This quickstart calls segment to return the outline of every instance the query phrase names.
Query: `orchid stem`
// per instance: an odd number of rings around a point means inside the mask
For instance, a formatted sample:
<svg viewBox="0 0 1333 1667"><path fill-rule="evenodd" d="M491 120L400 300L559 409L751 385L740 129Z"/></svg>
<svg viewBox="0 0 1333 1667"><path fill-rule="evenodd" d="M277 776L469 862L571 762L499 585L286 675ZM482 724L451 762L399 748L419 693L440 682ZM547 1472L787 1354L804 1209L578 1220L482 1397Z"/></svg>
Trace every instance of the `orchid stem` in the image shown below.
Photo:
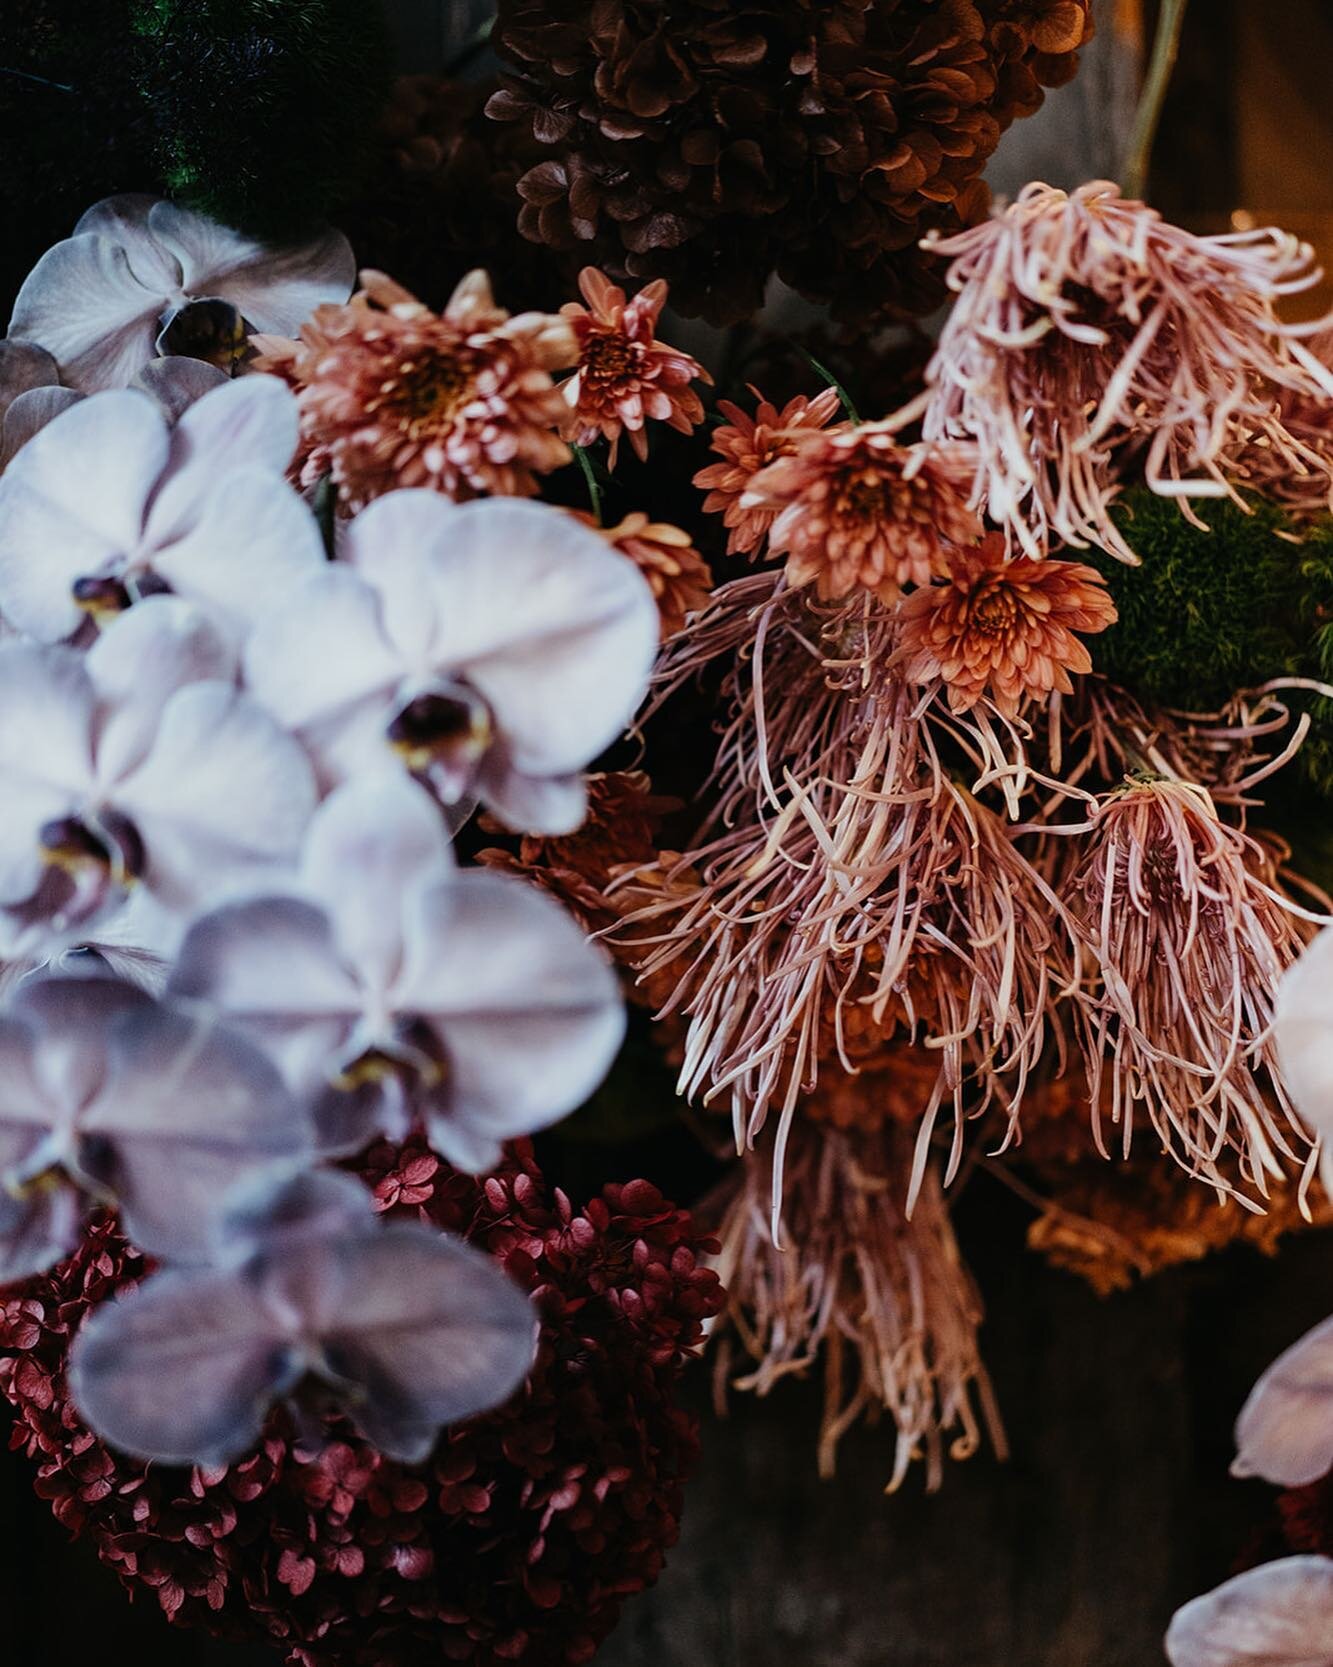
<svg viewBox="0 0 1333 1667"><path fill-rule="evenodd" d="M810 365L837 393L849 420L855 426L860 426L861 419L854 403L843 385L832 372L805 348L801 346L800 350Z"/></svg>
<svg viewBox="0 0 1333 1667"><path fill-rule="evenodd" d="M603 513L601 489L596 479L591 459L584 447L574 444L571 448L584 476L588 491L592 512L599 526L605 526Z"/></svg>
<svg viewBox="0 0 1333 1667"><path fill-rule="evenodd" d="M1147 72L1136 111L1123 178L1123 192L1127 198L1142 199L1147 188L1150 160L1168 88L1177 57L1188 0L1161 0L1156 31Z"/></svg>

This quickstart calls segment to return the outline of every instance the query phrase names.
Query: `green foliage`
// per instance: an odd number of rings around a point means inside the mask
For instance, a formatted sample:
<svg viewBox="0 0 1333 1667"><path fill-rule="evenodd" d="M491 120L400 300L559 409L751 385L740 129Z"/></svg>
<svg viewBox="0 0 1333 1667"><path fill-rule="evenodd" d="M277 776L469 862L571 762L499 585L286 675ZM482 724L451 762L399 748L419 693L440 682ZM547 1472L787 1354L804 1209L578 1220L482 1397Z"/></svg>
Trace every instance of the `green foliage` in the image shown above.
<svg viewBox="0 0 1333 1667"><path fill-rule="evenodd" d="M1209 531L1191 526L1174 502L1140 490L1128 495L1117 517L1143 565L1131 568L1098 551L1087 558L1104 574L1119 611L1119 622L1091 643L1097 668L1149 701L1184 710L1214 711L1238 690L1255 687L1277 676L1333 678L1333 549L1333 522L1323 521L1295 542L1283 515L1271 505L1257 502L1249 515L1227 501L1196 506ZM1305 776L1323 793L1333 793L1333 702L1296 696L1293 705L1307 704L1315 724L1300 757Z"/></svg>
<svg viewBox="0 0 1333 1667"><path fill-rule="evenodd" d="M280 240L296 237L325 218L349 196L361 177L390 84L390 53L387 26L380 0L134 0L134 26L138 37L139 87L151 110L158 162L167 192L219 220L259 236Z"/></svg>

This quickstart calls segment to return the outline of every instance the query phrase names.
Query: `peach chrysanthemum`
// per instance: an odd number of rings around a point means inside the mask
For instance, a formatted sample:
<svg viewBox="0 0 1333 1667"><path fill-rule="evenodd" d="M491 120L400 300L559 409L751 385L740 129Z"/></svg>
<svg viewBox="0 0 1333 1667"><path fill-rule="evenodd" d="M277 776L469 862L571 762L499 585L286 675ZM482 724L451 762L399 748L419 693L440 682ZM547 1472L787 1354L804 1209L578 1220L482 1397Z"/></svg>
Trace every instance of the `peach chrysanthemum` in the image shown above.
<svg viewBox="0 0 1333 1667"><path fill-rule="evenodd" d="M759 553L778 512L774 507L745 506L743 499L755 474L793 451L801 433L826 429L840 410L840 396L835 388L828 388L812 399L797 395L779 410L751 384L750 391L758 403L753 418L732 401L718 400L718 409L729 421L714 430L710 447L722 459L695 474L693 484L708 491L703 506L706 512L721 513L728 532L727 555Z"/></svg>
<svg viewBox="0 0 1333 1667"><path fill-rule="evenodd" d="M1220 1162L1233 1153L1242 1180L1262 1196L1285 1169L1313 1174L1314 1144L1291 1109L1271 1037L1277 982L1312 934L1312 917L1281 891L1272 851L1255 837L1221 820L1207 792L1192 784L1141 771L1099 802L1090 819L1090 847L1066 897L1100 979L1100 990L1081 1010L1096 1145L1105 1153L1103 1123L1119 1126L1123 1153L1129 1154L1136 1115L1145 1116L1162 1147L1187 1169L1256 1209L1228 1177Z"/></svg>
<svg viewBox="0 0 1333 1667"><path fill-rule="evenodd" d="M922 584L948 571L949 542L968 544L980 536L981 524L964 500L972 465L967 447L900 446L888 422L840 426L799 436L794 451L757 473L740 501L743 509L773 511L769 540L772 555L787 554L787 580L794 588L813 584L821 599L839 598L860 587L891 603L905 584Z"/></svg>
<svg viewBox="0 0 1333 1667"><path fill-rule="evenodd" d="M631 299L596 268L588 267L580 275L579 286L587 306L571 301L560 310L577 340L577 370L560 389L567 407L562 433L573 443L586 447L602 435L610 444L609 466L614 468L620 436L627 432L632 449L641 460L648 452L647 420L659 420L686 435L703 419L703 405L690 383L696 380L711 384L711 377L691 355L656 340L656 323L669 293L665 280L652 281Z"/></svg>
<svg viewBox="0 0 1333 1667"><path fill-rule="evenodd" d="M706 606L711 592L711 576L707 563L693 545L689 534L672 524L651 521L644 512L633 512L614 527L601 530L607 542L634 562L647 581L658 604L663 640L682 628L688 616Z"/></svg>
<svg viewBox="0 0 1333 1667"><path fill-rule="evenodd" d="M330 473L343 510L350 513L395 487L430 487L458 501L485 495L533 496L538 476L569 462L569 451L557 433L564 405L550 373L573 362L573 336L561 319L533 313L512 318L494 302L487 276L478 270L462 280L442 314L435 313L381 273L363 272L361 289L347 304L319 306L295 343L257 336L258 368L283 376L298 393L305 455L300 478L308 486Z"/></svg>
<svg viewBox="0 0 1333 1667"><path fill-rule="evenodd" d="M1054 691L1072 693L1070 674L1087 674L1093 662L1076 632L1097 633L1116 621L1117 613L1100 574L1086 565L1058 560L1006 559L1004 536L992 533L976 546L953 552L945 584L922 587L902 602L900 658L906 680L920 685L942 681L953 710L968 710L987 695L1004 716L1015 719L1026 702Z"/></svg>
<svg viewBox="0 0 1333 1667"><path fill-rule="evenodd" d="M1282 400L1307 399L1329 413L1333 376L1298 339L1314 327L1283 325L1275 312L1279 298L1317 282L1311 248L1272 228L1211 238L1187 233L1103 180L1067 193L1034 182L986 223L930 245L937 254L953 257L947 280L957 296L927 373L923 428L926 439L975 441L978 448L974 499L1030 556L1043 556L1054 541L1098 545L1130 563L1137 559L1110 512L1125 469L1140 467L1152 491L1182 499L1236 496L1257 451L1287 469L1304 468L1321 493L1333 491L1333 449L1308 446L1283 423Z"/></svg>

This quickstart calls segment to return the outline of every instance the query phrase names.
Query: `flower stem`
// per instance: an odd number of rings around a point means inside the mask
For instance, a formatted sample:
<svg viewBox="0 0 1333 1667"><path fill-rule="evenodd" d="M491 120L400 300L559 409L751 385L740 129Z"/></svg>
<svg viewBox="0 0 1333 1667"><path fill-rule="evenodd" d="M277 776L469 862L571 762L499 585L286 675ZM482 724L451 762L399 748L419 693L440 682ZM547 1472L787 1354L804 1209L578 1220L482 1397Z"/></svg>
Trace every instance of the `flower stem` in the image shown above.
<svg viewBox="0 0 1333 1667"><path fill-rule="evenodd" d="M1146 75L1136 111L1123 178L1124 196L1141 200L1147 188L1149 164L1169 83L1177 57L1188 0L1160 0L1157 28Z"/></svg>
<svg viewBox="0 0 1333 1667"><path fill-rule="evenodd" d="M850 422L855 426L860 426L861 419L855 405L845 388L833 373L802 345L799 349L810 365L825 382L836 391Z"/></svg>
<svg viewBox="0 0 1333 1667"><path fill-rule="evenodd" d="M605 526L603 513L601 489L597 481L591 460L584 447L572 444L571 449L582 470L587 487L593 514L599 526Z"/></svg>

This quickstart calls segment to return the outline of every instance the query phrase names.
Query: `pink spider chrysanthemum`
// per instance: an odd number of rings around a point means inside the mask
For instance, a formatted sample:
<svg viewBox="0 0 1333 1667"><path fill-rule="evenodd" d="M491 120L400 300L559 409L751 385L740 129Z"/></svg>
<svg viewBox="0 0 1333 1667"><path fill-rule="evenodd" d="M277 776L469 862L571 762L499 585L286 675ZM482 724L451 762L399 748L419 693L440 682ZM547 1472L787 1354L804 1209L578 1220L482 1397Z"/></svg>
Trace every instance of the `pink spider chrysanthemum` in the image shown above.
<svg viewBox="0 0 1333 1667"><path fill-rule="evenodd" d="M1208 794L1193 784L1141 771L1099 802L1090 818L1090 846L1068 889L1068 901L1101 980L1081 1011L1096 1142L1105 1151L1104 1119L1119 1128L1122 1149L1128 1152L1136 1119L1145 1117L1166 1150L1189 1171L1234 1194L1217 1161L1229 1149L1237 1153L1243 1178L1262 1196L1285 1165L1313 1172L1314 1144L1293 1113L1277 1062L1272 1030L1277 982L1311 935L1313 917L1280 890L1273 854L1259 839L1221 820Z"/></svg>
<svg viewBox="0 0 1333 1667"><path fill-rule="evenodd" d="M974 440L978 449L973 498L1029 556L1040 557L1057 541L1098 545L1130 563L1138 559L1110 514L1121 476L1132 463L1155 492L1182 499L1233 496L1264 454L1309 477L1308 488L1333 498L1333 452L1307 443L1283 420L1283 400L1307 400L1329 412L1333 377L1299 340L1313 326L1284 326L1275 311L1279 300L1318 281L1311 248L1273 229L1202 238L1172 225L1104 180L1068 193L1034 182L987 222L931 245L935 253L952 258L948 281L957 298L927 373L923 428L927 440Z"/></svg>
<svg viewBox="0 0 1333 1667"><path fill-rule="evenodd" d="M714 1335L717 1385L765 1395L786 1376L807 1374L823 1354L825 1402L817 1449L821 1474L833 1474L839 1439L863 1413L885 1409L897 1428L890 1492L902 1485L914 1460L923 1461L928 1490L941 1486L945 1457L966 1458L989 1442L999 1457L1007 1453L1003 1430L979 1349L980 1297L960 1254L939 1180L930 1175L910 1219L904 1214L902 1188L911 1153L911 1133L897 1126L871 1134L808 1125L794 1132L787 1168L790 1196L782 1247L775 1245L765 1217L771 1165L768 1156L748 1152L712 1207L720 1215L718 1268L728 1300Z"/></svg>
<svg viewBox="0 0 1333 1667"><path fill-rule="evenodd" d="M580 275L579 286L587 305L569 302L560 310L577 343L577 369L560 387L565 405L563 433L574 444L587 447L600 436L610 442L609 466L614 468L621 434L626 434L637 457L646 459L648 448L647 420L658 420L686 435L704 418L702 402L690 384L696 380L711 384L711 376L692 356L656 339L656 325L669 290L662 279L648 284L631 299L595 267L587 267Z"/></svg>

